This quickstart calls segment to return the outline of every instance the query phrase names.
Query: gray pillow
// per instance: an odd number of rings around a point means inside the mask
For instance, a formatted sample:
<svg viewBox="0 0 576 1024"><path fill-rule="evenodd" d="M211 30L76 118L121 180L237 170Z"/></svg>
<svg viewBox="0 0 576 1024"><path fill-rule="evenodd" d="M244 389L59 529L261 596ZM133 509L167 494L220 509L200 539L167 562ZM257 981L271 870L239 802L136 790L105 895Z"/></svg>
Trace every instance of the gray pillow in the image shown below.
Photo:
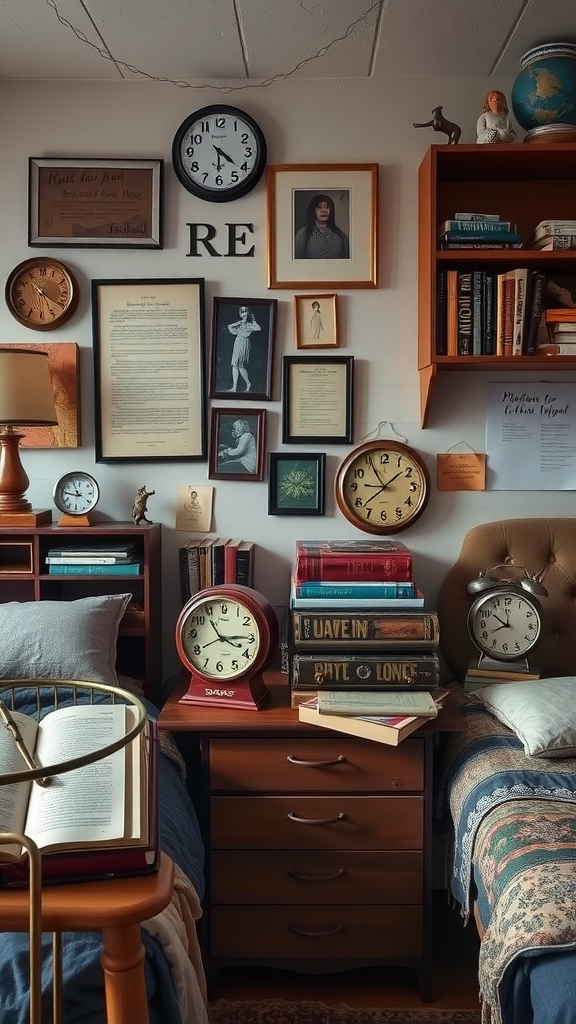
<svg viewBox="0 0 576 1024"><path fill-rule="evenodd" d="M576 755L576 676L562 676L530 681L488 685L473 693L498 720L515 732L522 742L526 755L547 758L562 758Z"/></svg>
<svg viewBox="0 0 576 1024"><path fill-rule="evenodd" d="M0 605L0 679L36 679L41 678L91 681L118 685L115 665L117 640L120 621L133 595L126 593L66 601L8 602Z"/></svg>

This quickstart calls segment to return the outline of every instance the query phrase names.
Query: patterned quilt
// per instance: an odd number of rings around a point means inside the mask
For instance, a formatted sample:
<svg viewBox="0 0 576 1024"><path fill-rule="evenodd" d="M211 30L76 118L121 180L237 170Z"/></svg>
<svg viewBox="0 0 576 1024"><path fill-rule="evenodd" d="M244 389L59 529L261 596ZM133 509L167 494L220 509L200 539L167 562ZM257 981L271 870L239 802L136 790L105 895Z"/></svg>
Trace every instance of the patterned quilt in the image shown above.
<svg viewBox="0 0 576 1024"><path fill-rule="evenodd" d="M467 732L452 735L443 753L438 812L449 840L448 885L467 922L472 898L476 895L487 927L480 946L479 980L484 1024L518 1024L509 1007L503 1004L507 973L521 955L575 948L574 970L576 974L576 758L557 760L526 757L516 736L487 712L479 701L458 689L454 696L467 722Z"/></svg>

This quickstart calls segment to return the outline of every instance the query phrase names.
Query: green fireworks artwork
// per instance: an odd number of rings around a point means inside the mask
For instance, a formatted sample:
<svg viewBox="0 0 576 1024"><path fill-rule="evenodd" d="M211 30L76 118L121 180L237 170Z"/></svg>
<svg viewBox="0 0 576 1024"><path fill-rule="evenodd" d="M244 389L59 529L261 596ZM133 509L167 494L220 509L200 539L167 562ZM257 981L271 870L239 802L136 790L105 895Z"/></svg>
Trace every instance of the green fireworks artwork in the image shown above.
<svg viewBox="0 0 576 1024"><path fill-rule="evenodd" d="M310 507L315 505L316 497L316 472L314 467L296 463L290 468L285 468L279 481L278 493L280 505L303 507Z"/></svg>

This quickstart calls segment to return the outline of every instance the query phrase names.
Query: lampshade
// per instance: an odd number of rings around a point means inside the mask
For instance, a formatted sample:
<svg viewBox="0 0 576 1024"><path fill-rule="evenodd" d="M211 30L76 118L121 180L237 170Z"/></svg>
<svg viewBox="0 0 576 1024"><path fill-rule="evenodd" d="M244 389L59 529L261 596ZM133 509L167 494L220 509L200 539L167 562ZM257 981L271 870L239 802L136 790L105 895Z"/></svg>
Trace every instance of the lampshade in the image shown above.
<svg viewBox="0 0 576 1024"><path fill-rule="evenodd" d="M47 353L35 351L25 351L14 348L0 348L0 426L23 426L54 425L58 423L52 394Z"/></svg>

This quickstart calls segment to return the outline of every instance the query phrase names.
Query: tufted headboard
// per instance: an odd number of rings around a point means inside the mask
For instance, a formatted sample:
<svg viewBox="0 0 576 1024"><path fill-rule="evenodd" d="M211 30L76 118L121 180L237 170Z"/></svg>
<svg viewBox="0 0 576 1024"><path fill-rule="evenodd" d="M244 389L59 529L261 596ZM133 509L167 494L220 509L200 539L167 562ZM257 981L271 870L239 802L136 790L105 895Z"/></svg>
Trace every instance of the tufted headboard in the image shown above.
<svg viewBox="0 0 576 1024"><path fill-rule="evenodd" d="M466 593L466 586L482 570L487 570L511 557L516 565L525 567L530 574L537 574L548 591L548 596L541 599L544 616L544 635L530 659L531 664L539 666L542 677L560 675L576 675L576 518L526 518L504 520L483 524L469 530L464 539L458 560L445 576L440 588L438 606L442 655L457 678L463 678L470 662L478 653L468 638L466 622L471 599Z"/></svg>

